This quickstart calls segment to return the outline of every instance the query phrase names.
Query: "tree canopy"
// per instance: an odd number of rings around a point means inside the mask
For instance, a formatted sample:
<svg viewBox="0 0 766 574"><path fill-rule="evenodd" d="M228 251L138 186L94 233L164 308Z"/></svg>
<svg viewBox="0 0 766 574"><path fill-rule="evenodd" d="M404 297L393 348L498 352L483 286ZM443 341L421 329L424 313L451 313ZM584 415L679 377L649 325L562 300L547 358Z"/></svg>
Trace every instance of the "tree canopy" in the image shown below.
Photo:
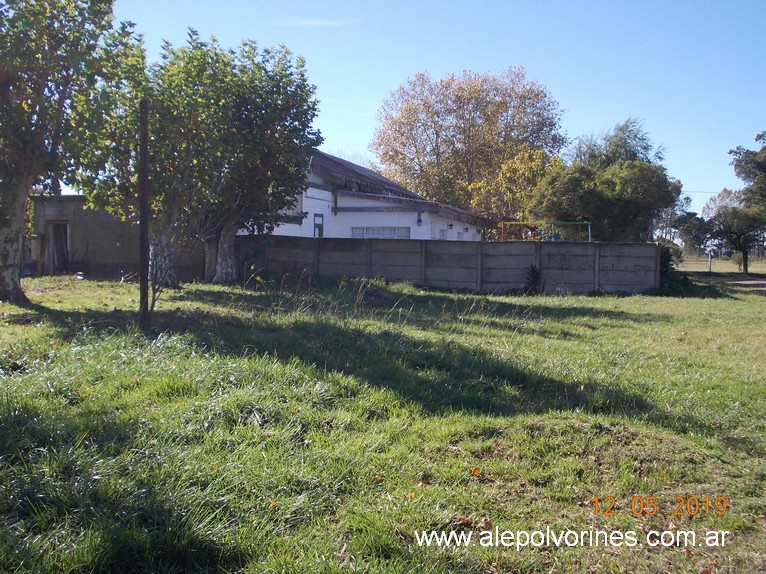
<svg viewBox="0 0 766 574"><path fill-rule="evenodd" d="M311 152L321 141L321 135L310 127L317 112L313 86L308 83L302 58L294 59L286 48L260 50L254 42L245 42L236 50L225 50L214 40L204 41L191 29L186 45L177 48L165 43L161 61L145 70L140 55L133 59L133 67L125 71L125 77L134 79L112 91L104 89L97 96L111 103L110 111L92 131L92 138L112 141L113 153L105 152L103 146L94 146L95 152L83 151L88 167L79 172L80 181L93 205L101 206L126 219L137 213L134 185L137 154L135 119L139 98L144 96L150 99L150 186L153 194L152 259L153 276L171 277L177 243L190 235L204 244L206 257L205 279L228 283L236 278L233 245L235 233L246 226L261 231L272 229L279 211L291 206L304 183Z"/></svg>
<svg viewBox="0 0 766 574"><path fill-rule="evenodd" d="M551 155L557 153L566 141L560 130L561 111L558 104L541 84L527 79L523 68L513 66L500 74L465 72L459 76L452 74L434 81L428 73L420 73L410 78L383 102L378 115L379 123L371 147L386 175L430 199L465 209L473 208L481 213L495 209L481 206L506 203L503 196L479 198L489 190L496 192L498 179L503 165L525 151L539 150Z"/></svg>
<svg viewBox="0 0 766 574"><path fill-rule="evenodd" d="M576 140L570 155L570 164L559 163L546 170L545 175L527 198L528 211L536 218L570 221L589 221L593 223L593 237L602 241L652 240L653 222L661 211L675 204L681 194L681 183L668 176L665 168L659 162L662 157L661 149L656 149L638 121L629 119L598 139L593 137Z"/></svg>
<svg viewBox="0 0 766 574"><path fill-rule="evenodd" d="M733 250L741 254L743 272L748 273L748 262L750 253L756 245L763 244L766 227L766 145L759 150L750 150L740 146L729 151L736 175L747 184L742 190L733 190L725 189L708 201L701 212L707 219L711 238L718 240ZM766 131L762 132L755 137L756 142L766 144Z"/></svg>
<svg viewBox="0 0 766 574"><path fill-rule="evenodd" d="M109 82L111 70L119 50L130 35L130 27L124 24L114 30L112 23L112 0L13 0L0 5L0 300L25 300L19 277L25 203L32 187L40 184L47 192L58 193L60 180L77 165L84 129L72 116L75 101L90 98L99 80Z"/></svg>
<svg viewBox="0 0 766 574"><path fill-rule="evenodd" d="M742 193L744 202L748 205L753 206L757 205L766 209L766 130L756 136L755 141L763 144L760 150L752 150L739 146L728 152L733 158L732 162L736 175L747 184Z"/></svg>
<svg viewBox="0 0 766 574"><path fill-rule="evenodd" d="M231 129L227 146L222 147L227 166L220 174L221 188L218 194L204 195L198 207L204 215L217 242L217 260L213 282L232 282L237 276L234 254L234 240L237 230L246 228L253 232L270 232L278 222L281 212L293 206L297 195L303 191L313 149L322 143L321 133L311 127L317 112L317 102L314 97L315 87L308 82L303 58L294 59L284 47L260 50L254 42L244 42L234 57L234 73L232 78L229 109L232 115L227 120Z"/></svg>
<svg viewBox="0 0 766 574"><path fill-rule="evenodd" d="M711 238L720 240L731 249L741 254L742 258L742 271L748 274L749 254L755 245L762 240L762 235L766 227L766 218L763 211L758 207L748 206L744 201L742 192L724 189L716 196L710 199L705 206L703 213L709 216L708 224L711 230Z"/></svg>

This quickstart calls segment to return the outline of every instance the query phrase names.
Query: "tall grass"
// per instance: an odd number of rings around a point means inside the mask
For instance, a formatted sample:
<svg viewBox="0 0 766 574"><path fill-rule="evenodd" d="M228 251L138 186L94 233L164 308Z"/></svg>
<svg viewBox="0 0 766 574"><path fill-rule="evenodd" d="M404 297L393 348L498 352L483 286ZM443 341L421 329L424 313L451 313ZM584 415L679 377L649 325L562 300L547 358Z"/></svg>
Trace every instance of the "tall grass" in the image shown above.
<svg viewBox="0 0 766 574"><path fill-rule="evenodd" d="M408 285L369 280L344 280L318 285L303 279L252 289L189 285L160 299L151 334L134 328L134 286L37 278L24 285L33 302L30 306L1 305L0 338L0 572L573 572L592 571L755 572L765 567L766 391L763 384L766 308L758 295L718 292L716 298L626 297L490 297L422 291ZM505 530L552 528L631 530L730 530L729 544L719 548L547 548L517 550L475 547L447 550L417 546L415 530L480 531L490 526ZM673 516L675 496L726 496L730 509L724 516ZM625 510L633 496L655 496L662 513L636 516ZM613 496L621 512L615 516L594 515L591 499Z"/></svg>

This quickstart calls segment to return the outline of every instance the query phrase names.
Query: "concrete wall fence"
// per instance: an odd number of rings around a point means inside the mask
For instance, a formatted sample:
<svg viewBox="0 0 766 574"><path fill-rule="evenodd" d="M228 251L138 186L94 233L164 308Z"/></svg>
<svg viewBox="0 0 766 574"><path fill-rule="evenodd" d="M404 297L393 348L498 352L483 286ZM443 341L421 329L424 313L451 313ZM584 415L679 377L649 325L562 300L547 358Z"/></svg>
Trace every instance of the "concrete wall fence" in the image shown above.
<svg viewBox="0 0 766 574"><path fill-rule="evenodd" d="M531 265L541 270L543 290L549 293L584 293L596 291L637 293L659 286L660 247L651 243L518 242L488 243L468 243L449 241L405 240L313 239L308 238L239 236L238 241L239 257L245 268L254 268L269 277L306 274L319 277L381 277L395 281L400 280L426 287L496 293L523 288Z"/></svg>
<svg viewBox="0 0 766 574"><path fill-rule="evenodd" d="M274 278L286 273L330 277L384 277L390 280L401 280L428 287L496 293L524 287L530 265L541 270L544 291L556 293L575 293L596 291L637 293L659 285L659 246L655 244L558 242L469 242L436 240L320 239L283 236L237 236L237 252L242 271L251 266ZM83 196L62 196L57 198L36 197L32 262L37 274L49 274L83 272L88 276L119 279L122 274L138 271L138 227L118 220L103 211L86 209ZM179 254L176 271L180 280L200 279L204 270L204 256L198 244L191 242Z"/></svg>

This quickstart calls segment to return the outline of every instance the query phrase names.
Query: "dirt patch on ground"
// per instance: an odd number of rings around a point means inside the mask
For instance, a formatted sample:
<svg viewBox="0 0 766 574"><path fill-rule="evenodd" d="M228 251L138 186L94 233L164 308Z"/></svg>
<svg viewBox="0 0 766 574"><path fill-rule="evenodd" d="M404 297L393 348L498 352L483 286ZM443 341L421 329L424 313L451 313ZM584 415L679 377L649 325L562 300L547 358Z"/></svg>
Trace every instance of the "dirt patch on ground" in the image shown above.
<svg viewBox="0 0 766 574"><path fill-rule="evenodd" d="M752 288L762 289L766 289L766 280L746 279L748 280L731 281L726 283L732 285L745 287Z"/></svg>
<svg viewBox="0 0 766 574"><path fill-rule="evenodd" d="M754 273L749 274L735 273L729 273L687 272L688 276L698 282L713 284L731 291L738 292L754 292L766 295L766 274Z"/></svg>

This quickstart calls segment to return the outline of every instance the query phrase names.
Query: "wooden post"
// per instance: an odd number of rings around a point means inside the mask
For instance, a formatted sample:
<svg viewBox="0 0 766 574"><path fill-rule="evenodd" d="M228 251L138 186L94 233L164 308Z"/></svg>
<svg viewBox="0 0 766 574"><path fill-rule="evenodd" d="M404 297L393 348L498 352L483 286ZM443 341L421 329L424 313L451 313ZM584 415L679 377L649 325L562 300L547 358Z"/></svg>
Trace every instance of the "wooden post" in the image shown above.
<svg viewBox="0 0 766 574"><path fill-rule="evenodd" d="M139 325L142 330L147 330L150 325L149 300L149 241L148 230L150 213L149 211L148 172L148 102L145 98L140 103L139 126L139 153L138 176L139 220L139 262L140 266L139 277L140 300L139 317Z"/></svg>

